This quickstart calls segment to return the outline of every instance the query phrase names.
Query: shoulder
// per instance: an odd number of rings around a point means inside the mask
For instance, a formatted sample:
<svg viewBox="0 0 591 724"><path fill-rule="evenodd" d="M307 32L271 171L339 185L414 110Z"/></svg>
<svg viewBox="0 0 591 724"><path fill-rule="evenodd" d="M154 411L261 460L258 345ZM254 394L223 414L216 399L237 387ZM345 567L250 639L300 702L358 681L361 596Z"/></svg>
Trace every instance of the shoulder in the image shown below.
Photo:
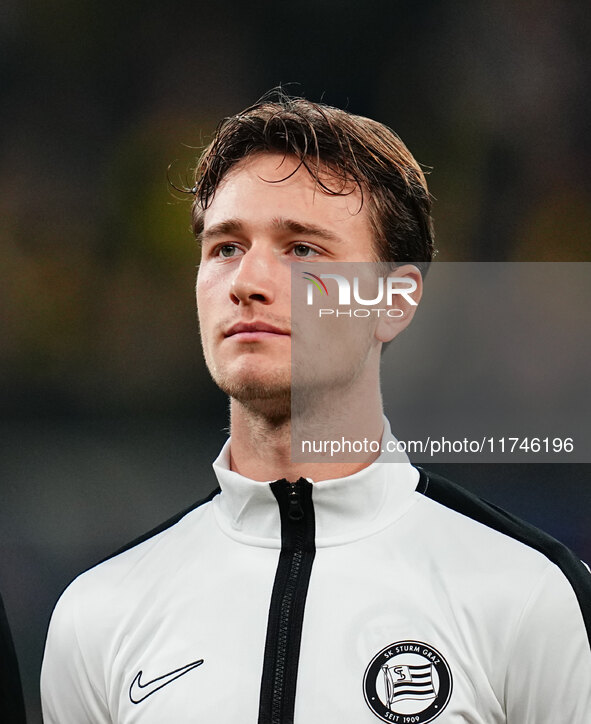
<svg viewBox="0 0 591 724"><path fill-rule="evenodd" d="M220 491L219 486L205 497L189 506L149 531L134 539L100 561L97 565L100 565L128 551L136 548L145 542L157 539L163 534L168 533L172 535L176 533L180 532L181 528L174 528L179 524L184 521L186 522L187 516L198 509L205 509L206 504L210 502Z"/></svg>
<svg viewBox="0 0 591 724"><path fill-rule="evenodd" d="M197 556L182 555L188 550L198 551L203 538L209 536L209 504L218 490L120 549L96 565L79 575L63 592L54 609L49 626L42 669L41 685L45 717L52 722L110 722L107 690L103 684L112 677L113 663L126 644L130 631L136 629L139 621L146 621L148 611L161 611L173 596L170 591L179 590L187 576L183 567ZM150 630L154 623L151 619L147 625Z"/></svg>
<svg viewBox="0 0 591 724"><path fill-rule="evenodd" d="M60 620L69 628L75 628L80 618L82 631L88 630L84 625L84 620L93 620L93 631L100 637L102 627L107 627L119 620L123 609L129 615L129 607L143 601L157 588L176 558L180 558L191 542L203 534L201 523L206 519L210 502L220 490L216 489L210 494L139 537L126 544L75 578L60 596L52 617L54 627Z"/></svg>
<svg viewBox="0 0 591 724"><path fill-rule="evenodd" d="M439 475L419 469L420 477L416 492L421 495L451 547L455 544L456 550L465 549L465 556L471 556L480 561L482 567L501 584L515 581L515 587L520 588L529 601L543 599L547 602L547 613L553 607L557 617L563 612L578 613L591 644L591 574L589 568L570 549L550 535Z"/></svg>

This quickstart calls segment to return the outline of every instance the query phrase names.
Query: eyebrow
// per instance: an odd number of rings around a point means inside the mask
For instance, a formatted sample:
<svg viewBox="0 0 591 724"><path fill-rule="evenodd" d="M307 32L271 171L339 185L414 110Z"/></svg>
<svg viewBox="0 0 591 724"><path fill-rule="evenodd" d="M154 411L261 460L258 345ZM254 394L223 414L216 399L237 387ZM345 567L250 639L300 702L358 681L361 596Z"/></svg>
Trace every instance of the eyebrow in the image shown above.
<svg viewBox="0 0 591 724"><path fill-rule="evenodd" d="M243 232L244 226L242 222L238 218L225 220L216 224L209 228L202 231L200 236L202 241L208 241L223 236L241 233Z"/></svg>
<svg viewBox="0 0 591 724"><path fill-rule="evenodd" d="M274 231L285 232L336 242L340 241L340 238L334 233L320 226L282 217L272 218L271 227ZM210 241L220 237L236 234L243 234L245 230L245 224L238 218L232 218L220 222L203 231L201 235L202 241Z"/></svg>

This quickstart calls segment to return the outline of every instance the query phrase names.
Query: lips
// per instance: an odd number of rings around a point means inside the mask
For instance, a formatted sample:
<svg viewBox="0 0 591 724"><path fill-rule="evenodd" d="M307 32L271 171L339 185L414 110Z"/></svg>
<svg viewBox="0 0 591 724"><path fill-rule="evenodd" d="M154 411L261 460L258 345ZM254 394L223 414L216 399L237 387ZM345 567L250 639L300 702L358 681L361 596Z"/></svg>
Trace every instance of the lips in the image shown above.
<svg viewBox="0 0 591 724"><path fill-rule="evenodd" d="M283 329L267 323L254 321L256 322L242 322L232 325L225 333L225 337L231 337L237 335L243 335L245 336L263 334L269 334L289 336L290 334L290 330Z"/></svg>

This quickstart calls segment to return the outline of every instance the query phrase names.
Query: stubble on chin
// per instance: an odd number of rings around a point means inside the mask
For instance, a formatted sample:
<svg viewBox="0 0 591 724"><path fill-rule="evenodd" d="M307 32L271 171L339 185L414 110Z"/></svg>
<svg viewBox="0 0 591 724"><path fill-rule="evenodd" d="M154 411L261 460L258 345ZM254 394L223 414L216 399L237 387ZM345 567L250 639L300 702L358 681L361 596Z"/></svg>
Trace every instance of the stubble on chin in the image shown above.
<svg viewBox="0 0 591 724"><path fill-rule="evenodd" d="M285 381L279 373L265 380L258 379L254 376L241 379L236 379L224 374L217 374L210 369L213 380L221 390L231 398L256 415L264 417L269 420L274 420L276 424L285 422L291 415L291 383Z"/></svg>

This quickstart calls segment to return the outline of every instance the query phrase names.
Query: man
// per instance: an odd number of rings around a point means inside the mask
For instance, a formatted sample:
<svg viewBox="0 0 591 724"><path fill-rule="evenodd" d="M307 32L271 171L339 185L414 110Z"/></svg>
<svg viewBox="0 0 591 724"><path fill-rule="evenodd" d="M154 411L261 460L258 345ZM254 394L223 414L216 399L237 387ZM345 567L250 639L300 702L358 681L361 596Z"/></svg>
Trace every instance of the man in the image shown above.
<svg viewBox="0 0 591 724"><path fill-rule="evenodd" d="M213 466L221 489L75 580L61 597L51 622L43 668L42 689L45 724L157 722L258 722L262 724L359 724L379 721L420 724L539 724L546 722L588 723L591 706L591 583L588 569L559 543L443 480L412 467L408 461L387 463L370 452L355 461L291 461L291 347L298 344L290 306L291 272L325 262L396 262L395 276L411 281L412 295L396 295L397 315L374 315L333 364L331 374L300 362L297 420L316 416L320 400L347 439L361 426L371 440L393 440L382 414L379 386L380 350L408 324L422 292L421 273L433 250L429 195L421 169L401 141L381 124L305 100L281 97L264 101L225 121L199 163L195 185L194 226L203 246L196 294L204 353L212 377L231 399L231 437Z"/></svg>

